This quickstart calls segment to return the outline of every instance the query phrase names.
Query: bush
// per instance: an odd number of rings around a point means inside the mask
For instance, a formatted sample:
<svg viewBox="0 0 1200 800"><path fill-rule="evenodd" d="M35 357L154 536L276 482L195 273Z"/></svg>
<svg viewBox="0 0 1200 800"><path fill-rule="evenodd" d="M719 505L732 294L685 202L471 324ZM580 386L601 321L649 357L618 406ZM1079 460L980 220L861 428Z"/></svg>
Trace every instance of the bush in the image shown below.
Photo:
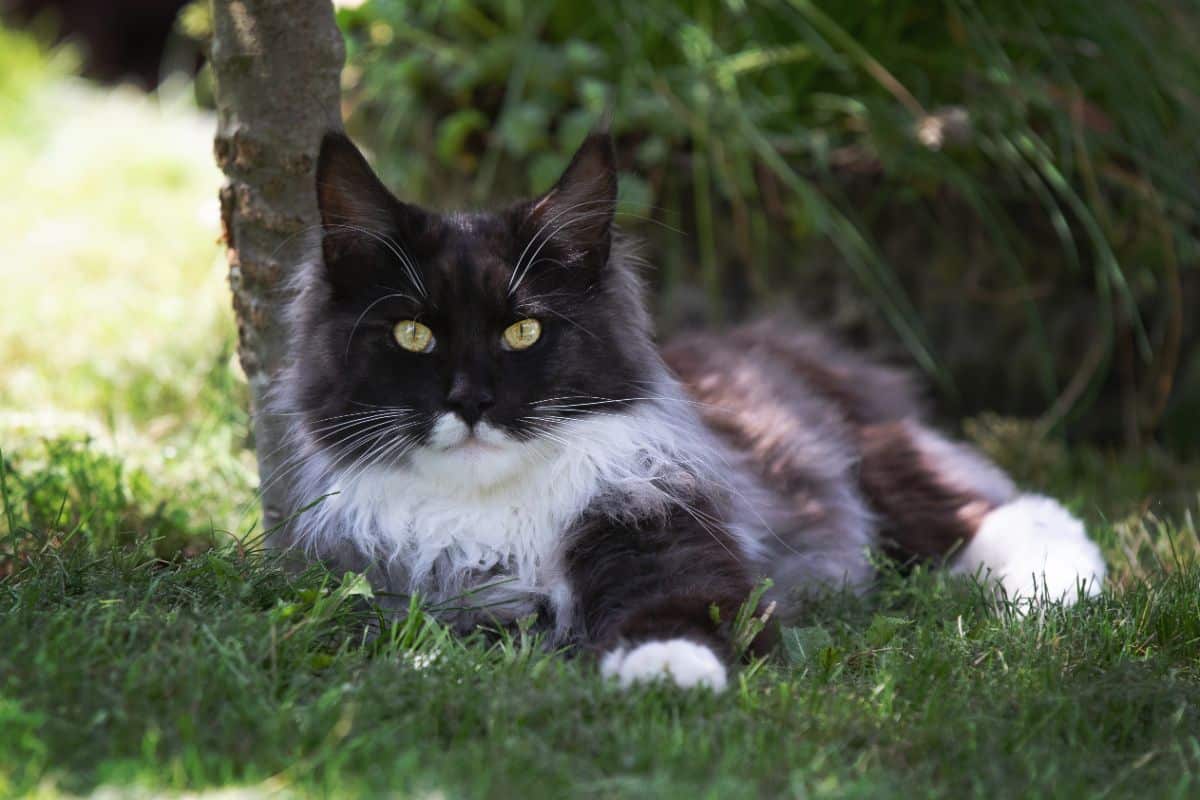
<svg viewBox="0 0 1200 800"><path fill-rule="evenodd" d="M1183 410L1200 398L1200 361L1189 347L1197 332L1182 310L1200 297L1196 276L1200 67L1191 54L1200 14L1184 2L841 2L712 0L618 1L603 4L377 0L338 13L350 45L346 76L351 129L371 145L387 179L409 198L445 207L545 189L585 132L610 110L623 168L623 221L649 238L663 322L669 330L695 318L732 319L776 307L821 312L855 338L899 344L937 382L948 409L958 413L987 407L1043 417L1043 426L1135 440L1164 429L1182 447L1200 444L1200 430ZM685 237L644 225L648 220L685 230Z"/></svg>

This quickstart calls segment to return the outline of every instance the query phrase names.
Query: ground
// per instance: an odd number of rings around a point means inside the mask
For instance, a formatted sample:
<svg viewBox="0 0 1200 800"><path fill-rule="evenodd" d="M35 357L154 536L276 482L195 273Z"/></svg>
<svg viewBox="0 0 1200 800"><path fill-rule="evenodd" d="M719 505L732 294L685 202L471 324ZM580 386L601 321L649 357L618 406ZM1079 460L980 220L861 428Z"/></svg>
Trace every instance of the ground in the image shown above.
<svg viewBox="0 0 1200 800"><path fill-rule="evenodd" d="M1054 492L1086 519L1109 559L1112 579L1098 600L1025 618L996 608L974 582L921 571L905 577L885 568L873 596L814 599L802 623L784 630L780 653L742 668L723 694L606 683L592 660L546 652L526 634L455 639L419 611L372 642L362 636L368 588L354 576L290 575L257 547L253 469L222 272L214 197L219 178L207 159L211 121L182 105L129 93L100 94L40 66L41 87L14 111L0 94L0 240L5 242L0 364L0 797L220 793L235 796L705 797L818 796L1195 796L1200 790L1200 573L1196 565L1195 472L1155 450L1120 455L1039 439L1028 424L990 417L968 421L965 432L1035 489ZM0 40L0 68L15 69L20 53Z"/></svg>

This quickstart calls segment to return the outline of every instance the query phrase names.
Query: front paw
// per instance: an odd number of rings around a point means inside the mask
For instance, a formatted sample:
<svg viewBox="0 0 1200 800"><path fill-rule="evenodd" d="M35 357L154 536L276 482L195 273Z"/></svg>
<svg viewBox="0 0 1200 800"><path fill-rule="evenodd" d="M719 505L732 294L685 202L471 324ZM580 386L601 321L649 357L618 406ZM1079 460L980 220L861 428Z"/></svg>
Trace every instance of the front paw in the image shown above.
<svg viewBox="0 0 1200 800"><path fill-rule="evenodd" d="M725 688L727 681L726 668L715 652L707 646L682 638L648 641L629 649L622 647L609 652L601 659L601 672L606 677L616 677L624 688L640 682L667 680L682 688L707 687L718 693Z"/></svg>

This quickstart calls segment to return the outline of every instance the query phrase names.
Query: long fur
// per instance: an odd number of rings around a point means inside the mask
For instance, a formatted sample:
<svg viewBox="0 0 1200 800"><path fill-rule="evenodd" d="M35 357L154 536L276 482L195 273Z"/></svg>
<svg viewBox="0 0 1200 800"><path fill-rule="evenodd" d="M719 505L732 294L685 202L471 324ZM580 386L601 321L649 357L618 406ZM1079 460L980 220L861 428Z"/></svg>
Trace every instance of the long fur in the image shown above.
<svg viewBox="0 0 1200 800"><path fill-rule="evenodd" d="M544 613L554 642L579 641L606 649L605 670L627 683L667 674L680 684L724 686L725 671L715 653L730 653L728 618L759 577L776 584L768 598L786 618L798 595L816 588L868 589L873 575L870 551L890 545L901 558L955 558L954 571L988 574L1016 592L1041 571L1062 600L1078 575L1093 592L1103 577L1103 561L1078 522L1052 500L1020 498L1008 477L972 449L944 438L921 423L922 406L908 377L841 348L817 333L774 323L682 338L660 352L655 342L637 258L629 242L609 229L616 188L611 146L590 138L550 194L502 214L436 217L392 199L348 140L333 137L321 154L321 209L372 211L342 239L323 232L292 285L287 311L294 357L276 381L268 410L291 421L285 447L291 455L270 479L284 483L292 516L272 543L369 575L379 594L399 609L417 592L446 619L463 628ZM437 307L425 285L458 315L441 319L450 344L430 357L365 349L349 360L361 325L388 325L367 316L378 304L398 297L411 308ZM532 361L505 361L529 381L543 380L569 397L529 398L518 377L491 378L480 354L494 351L499 307L510 304L563 322L560 344ZM471 426L439 394L448 377L492 381L509 406ZM416 239L430 263L420 265L388 230L390 224ZM383 391L385 405L363 403L354 396Z"/></svg>
<svg viewBox="0 0 1200 800"><path fill-rule="evenodd" d="M308 507L280 541L343 567L369 571L389 592L420 595L456 611L448 615L467 628L481 617L458 609L483 608L486 616L506 621L543 608L551 612L558 637L568 639L577 613L562 564L567 531L585 511L624 520L663 515L670 506L688 505L697 493L717 500L728 528L751 575L771 577L776 585L772 597L783 598L797 588L866 588L872 572L867 554L873 543L873 517L847 477L854 465L852 451L819 427L804 428L805 421L784 407L772 411L766 398L745 397L736 407L721 407L695 399L665 365L652 345L635 262L620 239L610 266L620 276L621 305L639 309L631 347L640 347L637 357L653 369L636 403L598 404L594 412L555 426L552 437L500 444L496 449L448 456L430 448L415 447L402 468L337 462L303 424L292 426L292 449L299 455L286 485L293 510ZM792 459L819 473L823 520L755 475L754 454L732 447L701 419L704 413L719 420L743 416L791 452ZM325 290L314 262L296 280L289 318L296 330L304 330L314 296ZM298 418L298 401L289 389L297 384L285 375L274 398L273 412ZM734 375L726 385L754 393Z"/></svg>

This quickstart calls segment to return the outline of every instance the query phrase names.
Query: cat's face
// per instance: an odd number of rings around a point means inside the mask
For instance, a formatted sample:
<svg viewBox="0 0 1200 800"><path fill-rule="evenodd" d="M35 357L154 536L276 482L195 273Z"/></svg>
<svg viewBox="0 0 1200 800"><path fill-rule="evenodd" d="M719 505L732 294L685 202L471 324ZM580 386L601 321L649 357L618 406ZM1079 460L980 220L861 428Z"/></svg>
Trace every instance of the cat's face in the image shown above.
<svg viewBox="0 0 1200 800"><path fill-rule="evenodd" d="M554 189L542 197L494 213L440 214L400 202L383 187L353 144L342 136L329 136L322 145L316 184L323 224L323 291L310 294L292 342L303 422L310 437L338 456L343 465L382 464L403 468L411 454L422 453L445 470L459 469L482 479L520 463L527 448L561 442L567 421L594 413L619 411L627 399L638 397L648 338L628 265L611 263L616 184L611 142L604 136L589 136Z"/></svg>

